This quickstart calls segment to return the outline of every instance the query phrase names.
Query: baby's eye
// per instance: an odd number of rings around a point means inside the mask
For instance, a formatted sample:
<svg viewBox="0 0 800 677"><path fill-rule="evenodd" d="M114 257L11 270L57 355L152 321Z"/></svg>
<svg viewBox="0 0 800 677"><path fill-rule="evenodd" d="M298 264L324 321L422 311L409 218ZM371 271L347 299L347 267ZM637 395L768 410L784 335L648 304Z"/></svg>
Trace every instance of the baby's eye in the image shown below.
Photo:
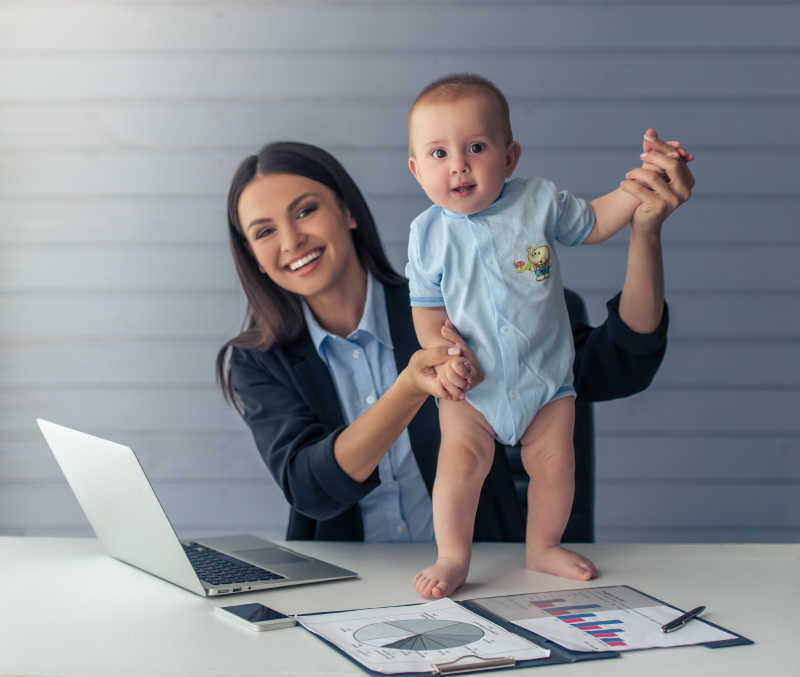
<svg viewBox="0 0 800 677"><path fill-rule="evenodd" d="M447 154L445 150L440 148L437 148L432 151L431 155L435 158L440 159L444 158Z"/></svg>
<svg viewBox="0 0 800 677"><path fill-rule="evenodd" d="M476 153L474 154L480 153L486 148L485 144L477 142L470 145L469 150L470 153Z"/></svg>

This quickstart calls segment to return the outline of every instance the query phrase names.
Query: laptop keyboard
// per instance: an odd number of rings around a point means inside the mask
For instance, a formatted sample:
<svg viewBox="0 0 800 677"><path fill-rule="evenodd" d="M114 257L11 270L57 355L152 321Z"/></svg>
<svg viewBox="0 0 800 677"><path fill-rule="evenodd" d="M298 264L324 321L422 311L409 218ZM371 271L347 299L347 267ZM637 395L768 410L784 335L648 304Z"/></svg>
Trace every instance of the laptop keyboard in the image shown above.
<svg viewBox="0 0 800 677"><path fill-rule="evenodd" d="M195 543L182 544L192 566L199 577L208 583L214 585L250 582L268 580L278 580L286 577L273 572L247 563Z"/></svg>

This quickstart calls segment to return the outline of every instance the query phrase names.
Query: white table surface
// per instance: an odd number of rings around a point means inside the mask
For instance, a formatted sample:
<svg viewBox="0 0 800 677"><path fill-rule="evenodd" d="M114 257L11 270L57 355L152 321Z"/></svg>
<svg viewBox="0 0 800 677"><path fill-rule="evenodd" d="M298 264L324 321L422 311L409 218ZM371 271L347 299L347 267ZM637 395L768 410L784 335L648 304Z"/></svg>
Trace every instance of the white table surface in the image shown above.
<svg viewBox="0 0 800 677"><path fill-rule="evenodd" d="M418 602L411 580L416 571L432 559L432 545L366 545L358 543L290 542L290 547L359 572L361 579L205 599L105 556L95 539L0 537L0 675L75 676L108 675L262 675L325 676L365 675L358 667L300 627L258 633L226 623L211 613L215 605L260 601L288 613L346 609ZM508 674L611 676L677 676L800 675L800 544L714 544L580 545L575 549L593 559L602 573L597 580L584 584L526 571L522 565L522 544L476 544L469 581L455 599L602 585L628 584L683 609L708 604L704 617L754 640L756 644L714 650L699 646L623 653L621 658L578 664L518 669Z"/></svg>

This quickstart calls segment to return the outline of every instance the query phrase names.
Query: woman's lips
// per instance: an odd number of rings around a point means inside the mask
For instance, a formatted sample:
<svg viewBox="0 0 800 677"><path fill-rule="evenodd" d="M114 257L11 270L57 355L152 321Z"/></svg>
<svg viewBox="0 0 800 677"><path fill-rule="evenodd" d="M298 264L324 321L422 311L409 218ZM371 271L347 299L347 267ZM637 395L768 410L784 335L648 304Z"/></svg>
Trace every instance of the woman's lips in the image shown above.
<svg viewBox="0 0 800 677"><path fill-rule="evenodd" d="M320 247L313 250L299 257L288 263L285 267L290 274L297 275L303 275L312 271L318 266L324 252L324 248ZM293 270L291 266L304 261L306 259L310 259L308 262Z"/></svg>

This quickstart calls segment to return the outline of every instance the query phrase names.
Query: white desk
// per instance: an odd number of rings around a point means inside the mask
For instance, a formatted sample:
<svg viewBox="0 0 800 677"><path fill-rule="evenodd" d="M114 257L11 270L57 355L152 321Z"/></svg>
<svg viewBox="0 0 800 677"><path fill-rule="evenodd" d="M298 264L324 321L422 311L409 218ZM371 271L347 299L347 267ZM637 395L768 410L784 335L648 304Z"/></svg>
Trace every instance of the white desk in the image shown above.
<svg viewBox="0 0 800 677"><path fill-rule="evenodd" d="M353 676L366 674L300 627L260 633L230 625L211 614L214 605L259 601L286 612L305 612L420 602L411 585L412 576L433 557L433 546L292 542L290 547L360 572L362 579L209 599L200 597L105 556L94 539L0 538L0 675L50 676L129 675L234 675ZM576 548L597 563L602 577L588 585L629 584L684 609L707 603L707 618L755 640L755 645L716 649L693 647L630 652L617 659L564 666L547 666L512 671L508 675L573 675L587 677L730 676L767 674L771 677L800 675L800 544L741 545L586 545ZM469 580L456 599L577 587L581 584L523 570L521 544L477 544Z"/></svg>

